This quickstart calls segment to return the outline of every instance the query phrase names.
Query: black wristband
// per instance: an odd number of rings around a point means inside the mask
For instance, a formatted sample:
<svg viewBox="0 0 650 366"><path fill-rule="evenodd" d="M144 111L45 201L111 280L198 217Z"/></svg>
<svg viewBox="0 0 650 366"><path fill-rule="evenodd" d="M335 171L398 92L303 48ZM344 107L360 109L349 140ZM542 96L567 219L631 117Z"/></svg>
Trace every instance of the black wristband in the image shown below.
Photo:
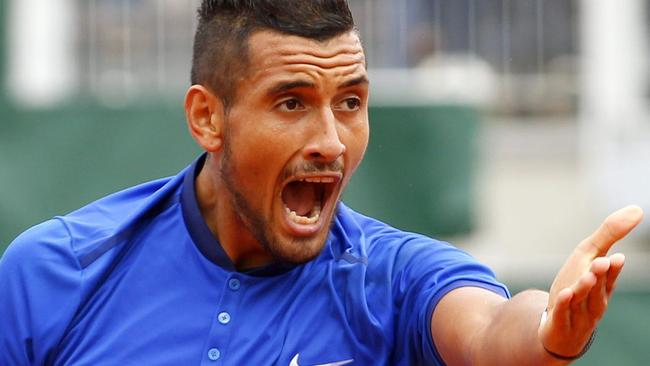
<svg viewBox="0 0 650 366"><path fill-rule="evenodd" d="M580 358L581 357L589 350L595 339L597 329L595 329L592 333L590 338L586 344L581 351L581 352L574 356L566 356L560 355L548 349L542 344L543 347L548 354L557 359L565 361L573 361Z"/></svg>

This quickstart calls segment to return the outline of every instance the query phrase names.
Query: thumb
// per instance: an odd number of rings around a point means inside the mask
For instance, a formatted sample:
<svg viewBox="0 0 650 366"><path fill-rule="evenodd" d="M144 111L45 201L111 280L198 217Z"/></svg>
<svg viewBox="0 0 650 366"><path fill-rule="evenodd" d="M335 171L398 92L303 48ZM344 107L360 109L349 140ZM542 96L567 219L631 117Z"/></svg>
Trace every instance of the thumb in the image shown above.
<svg viewBox="0 0 650 366"><path fill-rule="evenodd" d="M629 233L633 228L639 224L643 216L643 210L637 206L628 206L609 215L595 232L581 242L567 259L556 276L551 286L550 290L549 309L554 306L555 299L559 292L564 289L573 286L590 267L593 260L606 255L612 245Z"/></svg>
<svg viewBox="0 0 650 366"><path fill-rule="evenodd" d="M630 205L615 212L609 215L595 232L581 242L576 249L587 255L593 259L597 257L606 255L612 245L625 236L635 227L640 223L643 217L643 210L638 206Z"/></svg>

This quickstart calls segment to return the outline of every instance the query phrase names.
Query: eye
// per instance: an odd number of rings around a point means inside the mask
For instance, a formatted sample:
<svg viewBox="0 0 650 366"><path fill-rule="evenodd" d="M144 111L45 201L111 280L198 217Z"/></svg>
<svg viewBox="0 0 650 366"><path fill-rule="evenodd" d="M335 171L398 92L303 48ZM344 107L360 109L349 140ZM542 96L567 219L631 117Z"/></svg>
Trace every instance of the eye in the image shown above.
<svg viewBox="0 0 650 366"><path fill-rule="evenodd" d="M360 109L361 105L361 100L357 97L350 97L343 100L336 105L335 108L337 110L349 112L356 111Z"/></svg>
<svg viewBox="0 0 650 366"><path fill-rule="evenodd" d="M279 108L281 111L285 111L287 112L303 110L305 109L304 105L298 100L294 98L292 98L282 102L279 104Z"/></svg>

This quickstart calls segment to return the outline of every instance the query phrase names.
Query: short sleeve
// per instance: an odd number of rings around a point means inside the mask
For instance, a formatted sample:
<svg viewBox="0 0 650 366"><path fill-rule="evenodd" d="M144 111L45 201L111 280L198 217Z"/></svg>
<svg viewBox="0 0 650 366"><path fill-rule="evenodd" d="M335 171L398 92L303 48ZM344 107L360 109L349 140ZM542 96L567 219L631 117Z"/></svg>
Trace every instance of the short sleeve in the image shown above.
<svg viewBox="0 0 650 366"><path fill-rule="evenodd" d="M0 260L0 365L23 365L44 364L50 351L55 347L75 312L79 303L82 271L71 249L70 237L66 228L62 222L56 219L36 226L23 233L10 244Z"/></svg>
<svg viewBox="0 0 650 366"><path fill-rule="evenodd" d="M497 281L493 272L486 266L480 263L468 254L446 243L418 236L414 236L402 244L396 257L392 280L397 322L397 339L401 339L402 350L396 350L399 364L434 365L444 365L435 348L430 329L432 313L441 298L454 289L461 287L480 287L507 298L511 296L505 286Z"/></svg>

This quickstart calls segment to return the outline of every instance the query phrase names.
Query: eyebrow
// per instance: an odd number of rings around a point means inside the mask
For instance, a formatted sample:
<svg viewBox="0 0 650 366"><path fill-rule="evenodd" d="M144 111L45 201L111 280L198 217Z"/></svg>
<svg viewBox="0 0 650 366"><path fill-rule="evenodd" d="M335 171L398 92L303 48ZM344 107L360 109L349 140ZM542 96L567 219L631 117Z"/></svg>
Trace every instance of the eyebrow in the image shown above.
<svg viewBox="0 0 650 366"><path fill-rule="evenodd" d="M293 81L283 81L279 82L269 89L268 95L276 95L284 93L294 89L305 88L315 88L315 84L309 81L303 80L295 80ZM342 89L354 86L360 85L369 84L367 76L363 75L350 80L349 80L338 86L338 89Z"/></svg>
<svg viewBox="0 0 650 366"><path fill-rule="evenodd" d="M293 89L304 88L315 88L315 84L311 82L304 80L296 80L294 81L282 81L274 85L268 92L269 95L274 95L281 94Z"/></svg>
<svg viewBox="0 0 650 366"><path fill-rule="evenodd" d="M337 89L341 89L359 85L365 85L369 84L369 80L366 75L363 75L356 78L347 81L342 84Z"/></svg>

